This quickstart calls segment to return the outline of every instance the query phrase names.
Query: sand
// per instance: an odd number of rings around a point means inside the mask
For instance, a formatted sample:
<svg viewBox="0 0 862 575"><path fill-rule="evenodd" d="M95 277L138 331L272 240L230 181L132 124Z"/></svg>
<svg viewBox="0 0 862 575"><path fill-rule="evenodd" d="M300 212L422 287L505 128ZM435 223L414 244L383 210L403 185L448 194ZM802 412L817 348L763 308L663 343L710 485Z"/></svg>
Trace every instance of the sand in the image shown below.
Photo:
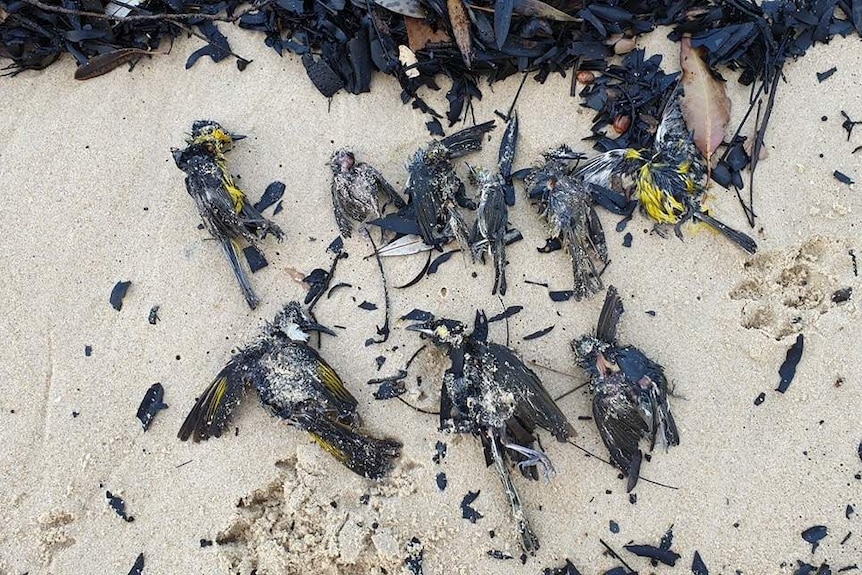
<svg viewBox="0 0 862 575"><path fill-rule="evenodd" d="M328 154L346 144L402 187L406 158L428 139L422 114L397 103L398 87L388 78L375 76L372 95L321 98L294 57L279 58L254 35L231 31L234 50L255 62L240 74L232 63L201 61L187 72L182 65L198 41L178 41L171 54L83 83L73 81L69 57L49 69L3 80L0 173L5 184L2 294L0 386L0 510L0 574L127 573L140 552L145 554L145 573L399 573L412 537L422 542L425 573L538 573L569 558L587 575L619 564L603 554L600 538L618 550L629 541L655 544L672 523L680 561L674 572L686 572L697 549L713 573L792 573L797 559L839 568L862 559L860 515L844 518L848 503L862 509L858 443L862 441L859 290L848 249L860 255L858 186L841 185L831 174L836 169L860 180L862 131L846 141L839 110L861 118L862 46L857 38L834 41L786 67L756 183L758 256L751 258L708 230L689 229L685 241L656 236L643 216L629 224L634 244L626 250L614 228L618 218L602 212L613 261L604 279L620 289L626 308L619 335L665 365L676 394L672 401L683 444L646 462L642 476L678 487L674 491L641 481L633 505L615 469L545 435L542 440L558 472L549 484L516 479L543 548L523 565L501 485L474 438L439 434L435 419L395 402L374 401L368 378L394 373L420 344L398 321L386 345L363 347L382 320L382 291L369 248L361 238L351 238L337 279L355 285L323 300L315 311L321 323L347 326L320 350L347 381L371 432L400 438L404 453L390 479L377 484L349 473L303 434L268 416L251 397L235 416L239 433L201 444L180 443L175 434L195 398L234 351L285 303L305 294L288 272L327 266L326 245L337 235L329 197ZM287 183L283 211L274 218L287 231L284 243L264 242L270 266L252 277L263 304L250 312L216 245L205 233L169 152L198 118L212 118L249 137L232 152L232 170L253 198L275 179ZM572 279L565 254L539 255L544 230L520 191L510 217L525 239L510 248L508 305L526 306L510 323L512 345L523 357L570 375L537 369L551 393L558 395L585 381L568 351L568 340L592 330L603 298L556 303L525 278L566 290ZM567 96L569 80L553 77L543 86L528 81L518 106L523 131L515 166L529 166L548 148L566 141L584 152L591 114ZM394 315L418 307L468 322L477 306L496 314L502 304L491 294L492 266L470 269L456 258L411 289L393 291ZM408 401L433 410L444 359L437 353L423 353L410 371ZM586 449L604 455L590 412L589 395L582 390L560 401ZM147 387L162 382L169 406L145 434L133 415ZM805 334L805 354L787 394L777 394L778 368L798 331ZM479 122L508 107L518 83L513 79L486 90L475 111ZM732 193L715 188L711 202L715 215L740 228L745 219ZM392 285L408 280L422 266L422 257L386 261ZM484 516L473 524L461 518L460 503L467 491L481 491L473 506ZM830 530L814 555L799 533L817 523ZM121 279L133 282L120 312L107 303L112 286ZM107 506L105 490L122 497L135 521L126 523ZM493 165L500 127L483 152L468 159L478 165ZM625 553L626 561L642 573L671 571ZM742 115L748 91L731 83L735 118ZM849 303L832 304L831 293L847 286L855 290ZM675 47L653 33L645 47L672 53ZM544 338L522 342L522 336L553 324L556 328ZM438 465L432 461L437 441L448 443L448 455ZM815 72L838 66L830 80L818 85ZM157 303L161 322L150 326L146 316ZM513 555L513 561L487 557L492 548ZM373 313L356 308L365 299L381 306ZM505 327L495 323L490 336L504 342ZM442 470L449 482L440 492L434 478ZM389 358L378 374L374 360L380 354ZM443 109L443 93L429 99Z"/></svg>

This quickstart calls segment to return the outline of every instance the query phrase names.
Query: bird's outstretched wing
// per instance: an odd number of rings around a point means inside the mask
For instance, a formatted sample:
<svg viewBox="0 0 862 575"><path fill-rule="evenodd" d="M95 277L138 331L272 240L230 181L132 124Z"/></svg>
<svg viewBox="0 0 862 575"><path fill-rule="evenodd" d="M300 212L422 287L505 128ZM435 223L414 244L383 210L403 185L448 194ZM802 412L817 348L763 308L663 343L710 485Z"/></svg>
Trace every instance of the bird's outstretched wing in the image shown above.
<svg viewBox="0 0 862 575"><path fill-rule="evenodd" d="M642 454L638 446L640 439L648 433L646 424L641 417L638 406L633 404L627 396L620 394L606 395L599 392L594 394L592 407L593 411L593 416L603 441L610 454L611 460L629 479L628 486L629 492L635 486L638 476Z"/></svg>

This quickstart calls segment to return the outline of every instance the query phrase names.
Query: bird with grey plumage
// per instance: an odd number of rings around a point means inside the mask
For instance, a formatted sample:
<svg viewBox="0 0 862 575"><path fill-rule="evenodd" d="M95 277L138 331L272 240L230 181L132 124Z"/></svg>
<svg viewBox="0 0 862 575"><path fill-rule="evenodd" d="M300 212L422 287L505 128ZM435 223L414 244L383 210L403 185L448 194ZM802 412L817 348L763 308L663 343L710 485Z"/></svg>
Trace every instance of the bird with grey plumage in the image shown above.
<svg viewBox="0 0 862 575"><path fill-rule="evenodd" d="M354 153L345 149L340 149L333 153L329 164L333 174L331 189L334 215L342 237L350 237L352 233L352 221L363 222L367 217L382 218L382 210L379 201L381 194L398 209L405 208L405 202L377 169L364 162L357 162Z"/></svg>
<svg viewBox="0 0 862 575"><path fill-rule="evenodd" d="M559 441L566 441L577 434L535 373L508 347L487 341L488 325L483 312L477 312L473 330L468 334L466 324L451 319L432 319L407 327L429 339L447 354L450 364L443 377L440 404L440 430L474 434L482 441L488 466L493 464L500 477L509 500L522 549L531 555L539 549L539 542L528 519L510 471L510 461L516 465L525 477L538 478L537 467L548 480L554 471L550 458L535 446L537 426L547 430Z"/></svg>
<svg viewBox="0 0 862 575"><path fill-rule="evenodd" d="M477 188L479 201L476 218L470 240L473 258L481 258L484 263L484 255L488 254L493 262L495 277L491 294L505 295L507 290L506 268L506 234L508 226L508 207L505 200L505 181L499 173L495 173L482 169L471 169L471 179Z"/></svg>
<svg viewBox="0 0 862 575"><path fill-rule="evenodd" d="M582 157L563 147L544 155L544 163L530 172L525 181L528 198L538 204L541 214L547 225L550 247L539 251L551 251L558 247L564 248L571 258L573 275L573 297L579 301L595 294L603 288L601 273L609 262L607 245L601 222L596 212L592 195L579 179L573 176L570 162Z"/></svg>
<svg viewBox="0 0 862 575"><path fill-rule="evenodd" d="M708 224L747 252L753 254L758 249L755 240L746 234L730 227L710 215L702 205L706 191L704 180L708 173L708 165L695 144L691 133L686 126L681 105L684 89L679 83L670 95L657 129L652 147L644 150L626 149L610 150L588 161L577 170L576 176L589 186L594 185L600 190L613 190L623 185L628 195L633 191L642 211L659 225L673 225L676 235L682 240L681 225L691 219Z"/></svg>
<svg viewBox="0 0 862 575"><path fill-rule="evenodd" d="M609 286L599 318L595 335L585 335L571 343L577 364L589 373L593 418L613 462L628 479L627 490L631 491L638 481L642 458L639 446L641 439L649 439L651 452L657 442L668 448L679 444L680 436L668 403L668 383L662 366L650 359L636 347L629 345L620 345L616 338L617 325L624 309L616 288Z"/></svg>
<svg viewBox="0 0 862 575"><path fill-rule="evenodd" d="M260 302L251 285L250 279L239 258L242 242L257 248L257 243L271 233L281 241L283 233L279 226L262 215L251 203L244 192L238 187L228 169L226 155L235 142L246 137L230 133L216 122L209 120L200 120L193 123L192 130L184 149L172 148L172 154L176 164L186 175L185 182L186 190L194 200L204 225L213 237L219 241L250 308L255 309Z"/></svg>
<svg viewBox="0 0 862 575"><path fill-rule="evenodd" d="M407 166L408 180L405 191L410 201L409 208L413 210L420 236L425 244L439 248L454 238L465 253L469 253L469 229L458 208L475 209L477 204L467 197L464 183L457 174L451 161L480 149L485 135L494 128L494 120L459 131L443 139L434 141L416 151Z"/></svg>
<svg viewBox="0 0 862 575"><path fill-rule="evenodd" d="M249 389L255 390L261 403L269 413L306 432L326 451L353 472L371 479L380 479L388 473L400 453L401 443L389 438L380 439L363 432L357 408L358 402L345 386L339 375L308 342L310 332L315 331L335 335L332 331L316 322L313 317L296 302L289 302L275 317L273 322L267 323L256 340L236 353L197 399L181 427L177 437L184 442L190 438L196 442L220 436L230 424L232 414Z"/></svg>

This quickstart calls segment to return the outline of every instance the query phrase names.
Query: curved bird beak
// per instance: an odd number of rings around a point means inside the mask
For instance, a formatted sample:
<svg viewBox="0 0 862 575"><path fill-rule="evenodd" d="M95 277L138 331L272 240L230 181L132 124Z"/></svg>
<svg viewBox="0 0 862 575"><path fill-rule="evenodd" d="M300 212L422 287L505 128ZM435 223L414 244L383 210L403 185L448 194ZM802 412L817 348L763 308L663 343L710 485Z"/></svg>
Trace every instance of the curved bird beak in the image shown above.
<svg viewBox="0 0 862 575"><path fill-rule="evenodd" d="M232 134L229 134L231 138L231 140L235 142L244 139L248 138L247 137L246 135L234 134L230 133Z"/></svg>
<svg viewBox="0 0 862 575"><path fill-rule="evenodd" d="M406 327L406 330L410 331L414 331L419 333L423 335L432 336L434 335L434 331L431 327L429 322L423 322L421 323L414 324Z"/></svg>
<svg viewBox="0 0 862 575"><path fill-rule="evenodd" d="M306 331L316 331L320 333L324 333L333 336L338 336L335 332L329 328L318 323L312 323L304 327Z"/></svg>

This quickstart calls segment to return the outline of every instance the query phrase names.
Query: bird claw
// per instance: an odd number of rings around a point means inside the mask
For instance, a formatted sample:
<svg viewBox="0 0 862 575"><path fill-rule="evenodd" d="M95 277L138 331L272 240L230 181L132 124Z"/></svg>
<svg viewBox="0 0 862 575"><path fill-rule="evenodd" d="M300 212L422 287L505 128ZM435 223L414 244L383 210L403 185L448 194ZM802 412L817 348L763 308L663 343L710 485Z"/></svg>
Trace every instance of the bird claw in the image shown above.
<svg viewBox="0 0 862 575"><path fill-rule="evenodd" d="M525 468L534 466L538 468L541 467L542 473L546 481L550 481L550 479L556 472L554 467L547 455L537 450L511 443L507 443L503 446L529 458L516 464L522 470Z"/></svg>

